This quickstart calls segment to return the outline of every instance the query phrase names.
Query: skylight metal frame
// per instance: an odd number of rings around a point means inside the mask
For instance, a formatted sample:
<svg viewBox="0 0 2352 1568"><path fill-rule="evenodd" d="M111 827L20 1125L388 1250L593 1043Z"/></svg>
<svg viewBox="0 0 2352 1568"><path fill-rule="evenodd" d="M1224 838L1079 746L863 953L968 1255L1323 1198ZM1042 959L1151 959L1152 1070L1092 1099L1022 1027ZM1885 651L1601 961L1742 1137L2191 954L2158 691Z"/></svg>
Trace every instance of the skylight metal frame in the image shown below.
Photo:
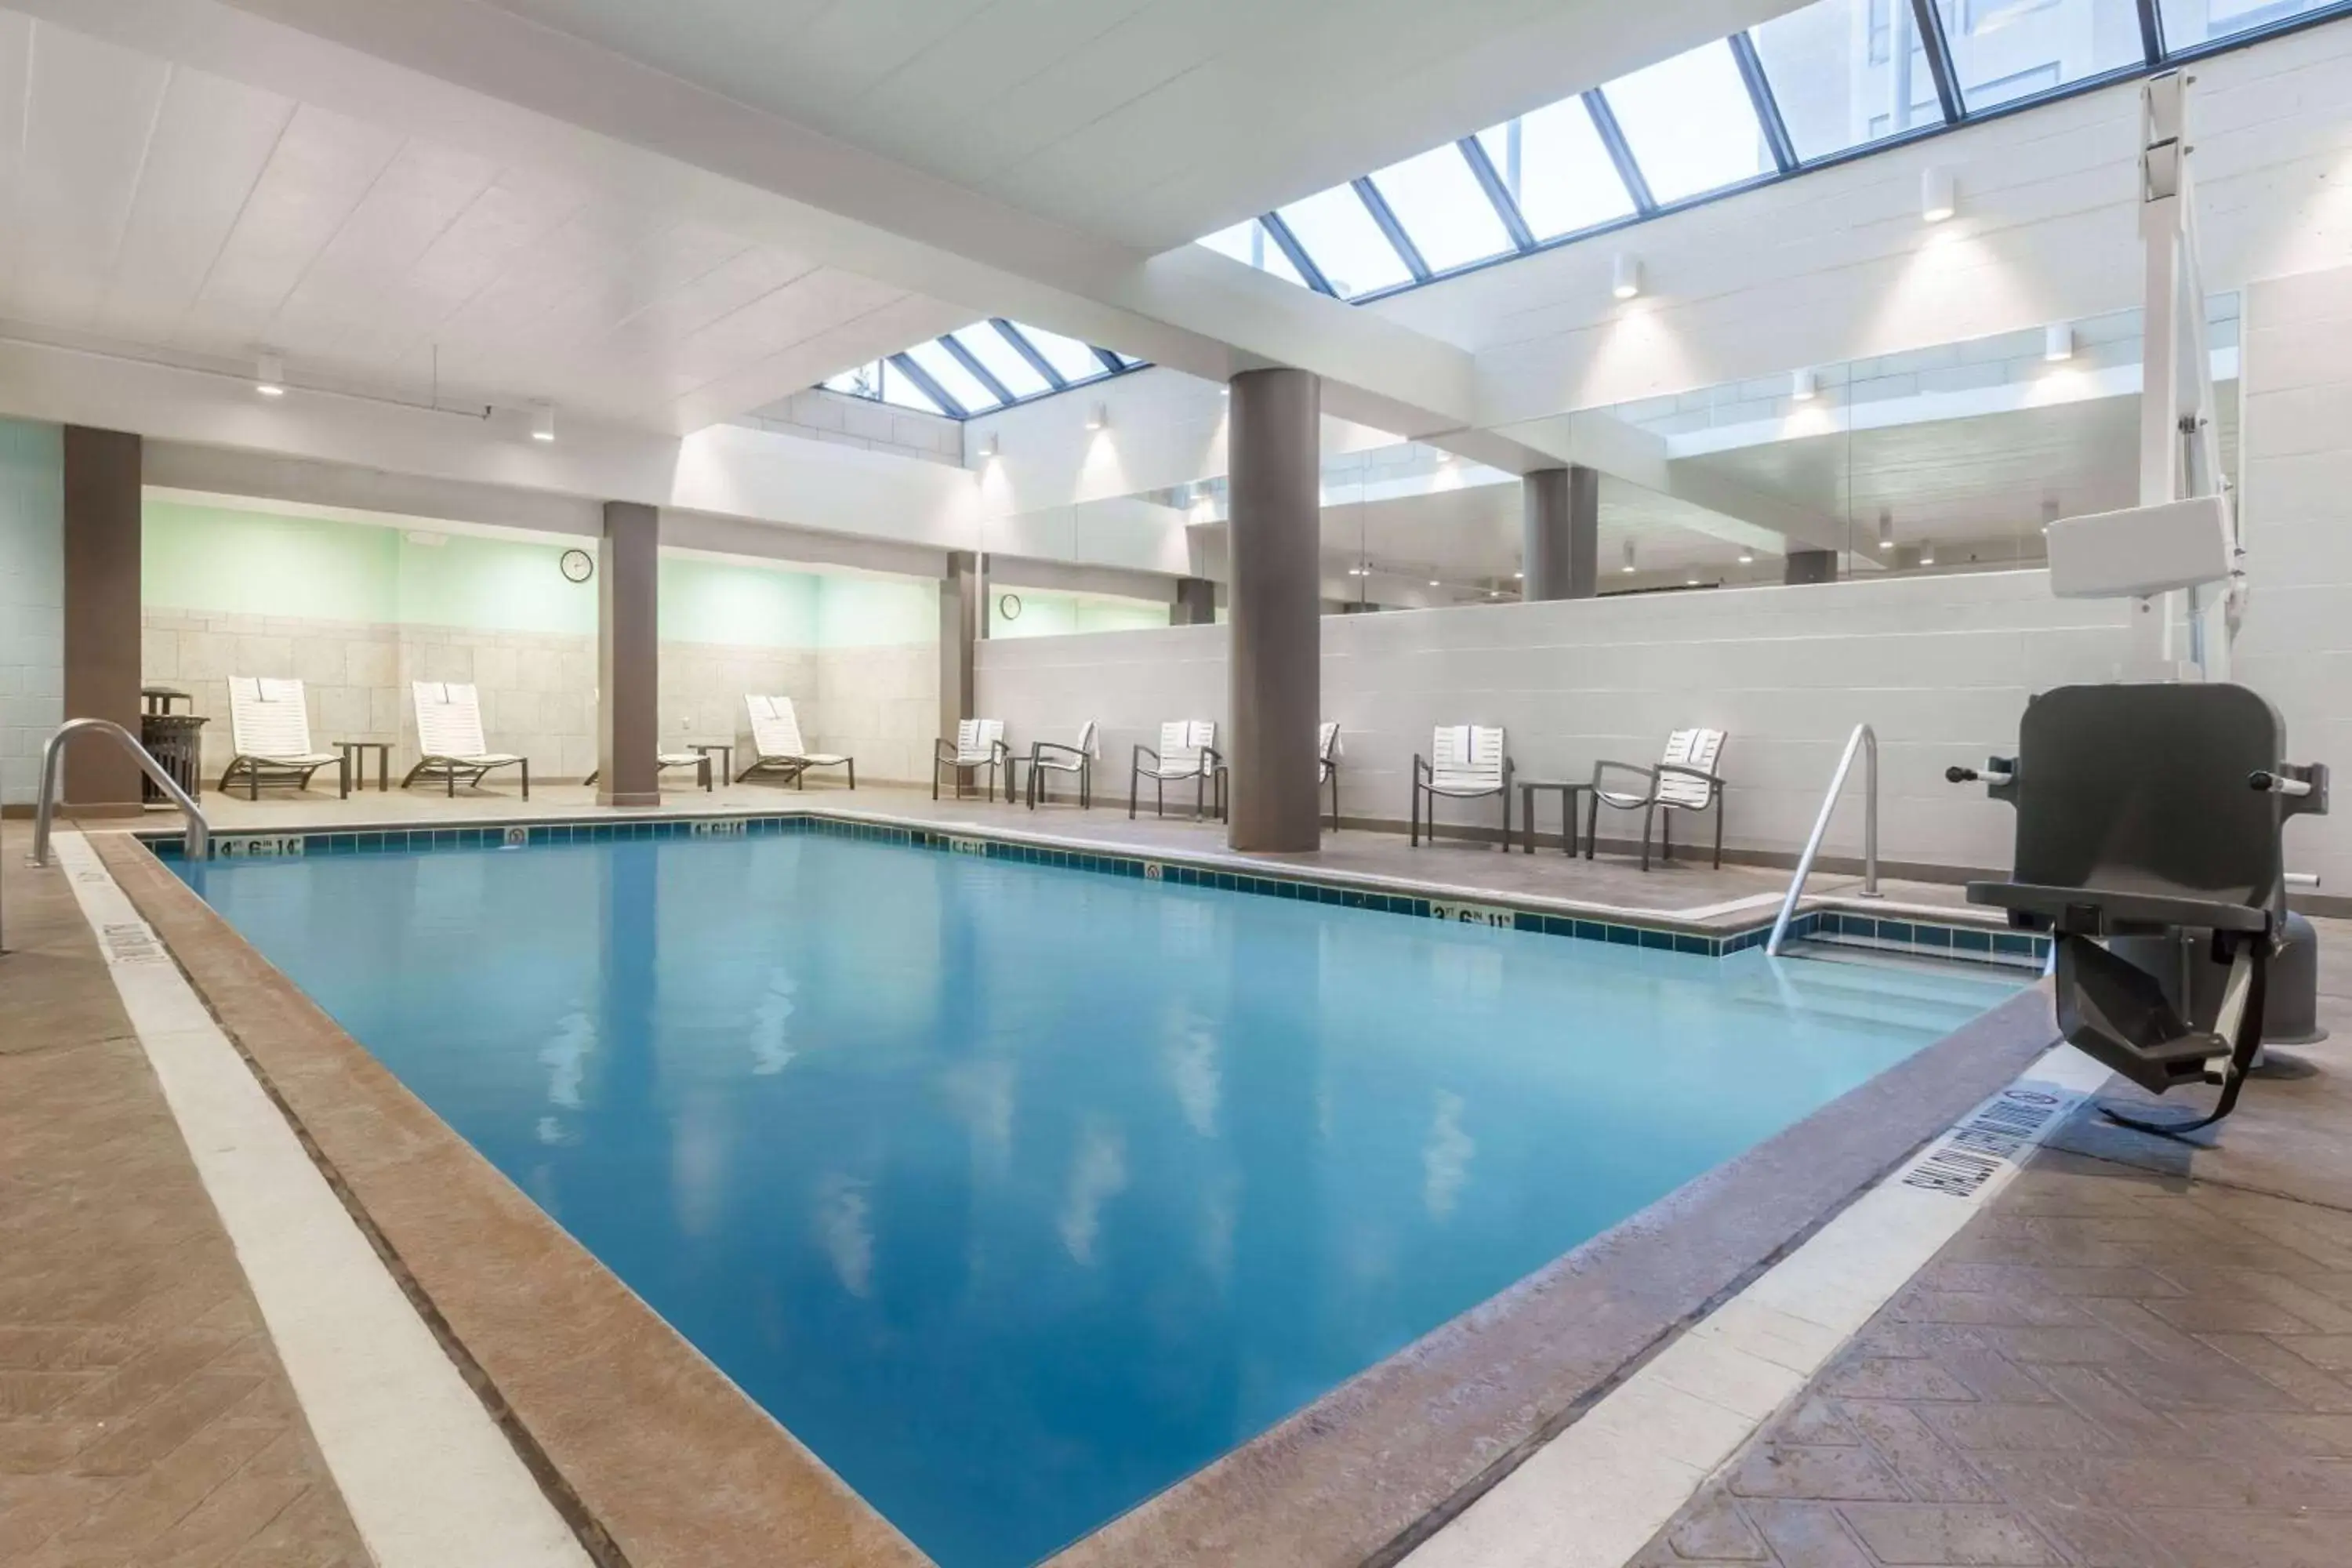
<svg viewBox="0 0 2352 1568"><path fill-rule="evenodd" d="M2250 29L2184 47L2171 47L2164 39L2159 0L2136 0L2143 48L2140 59L1974 110L1966 106L1937 0L1907 0L1941 115L1941 123L1913 124L1807 160L1797 153L1771 80L1748 28L1727 37L1776 167L1753 177L1665 204L1657 200L1601 87L1587 89L1579 95L1633 208L1632 213L1546 238L1538 238L1484 146L1472 134L1455 142L1497 215L1514 248L1444 270L1430 269L1411 235L1367 174L1349 182L1412 277L1402 282L1353 296L1349 303L1365 303L1597 237L1759 188L2218 55L2230 53L2352 16L2352 0L2339 0ZM1273 211L1258 220L1309 289L1339 297L1308 250Z"/></svg>
<svg viewBox="0 0 2352 1568"><path fill-rule="evenodd" d="M1150 362L1138 359L1130 363L1097 344L1083 344L1101 367L1100 373L1074 379L1063 373L1028 339L1018 323L1003 317L989 317L974 326L954 331L994 330L1045 383L1044 389L1018 395L951 331L930 340L969 374L998 403L986 408L971 408L952 395L912 356L922 344L881 357L877 363L903 376L946 417L964 421L1150 368ZM882 396L879 379L873 394L829 387L821 382L816 389L900 408Z"/></svg>

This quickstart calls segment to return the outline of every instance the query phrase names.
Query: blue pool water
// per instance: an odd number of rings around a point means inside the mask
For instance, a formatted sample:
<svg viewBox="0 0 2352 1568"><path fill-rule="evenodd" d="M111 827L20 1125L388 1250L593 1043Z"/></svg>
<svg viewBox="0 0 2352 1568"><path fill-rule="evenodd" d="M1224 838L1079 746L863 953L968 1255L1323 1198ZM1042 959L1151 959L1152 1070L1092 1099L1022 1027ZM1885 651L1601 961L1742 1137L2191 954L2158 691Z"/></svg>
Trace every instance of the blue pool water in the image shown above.
<svg viewBox="0 0 2352 1568"><path fill-rule="evenodd" d="M2016 988L2009 978L1687 956L826 837L790 835L182 865L205 899L467 1139L945 1568L1018 1568L1106 1521L1541 1265L1934 1040Z"/></svg>

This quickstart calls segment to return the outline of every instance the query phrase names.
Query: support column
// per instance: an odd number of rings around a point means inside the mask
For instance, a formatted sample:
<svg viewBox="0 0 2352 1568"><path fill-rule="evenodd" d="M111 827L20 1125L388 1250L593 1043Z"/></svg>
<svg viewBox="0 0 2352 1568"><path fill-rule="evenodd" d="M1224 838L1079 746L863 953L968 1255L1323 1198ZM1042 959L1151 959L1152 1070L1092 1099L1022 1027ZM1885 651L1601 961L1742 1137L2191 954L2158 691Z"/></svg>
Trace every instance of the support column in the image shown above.
<svg viewBox="0 0 2352 1568"><path fill-rule="evenodd" d="M644 807L660 804L657 755L660 749L658 701L658 510L648 504L607 501L604 507L599 582L598 805Z"/></svg>
<svg viewBox="0 0 2352 1568"><path fill-rule="evenodd" d="M939 654L940 738L953 740L960 721L979 716L976 711L976 642L984 637L987 605L986 557L974 552L949 552L945 576L940 582Z"/></svg>
<svg viewBox="0 0 2352 1568"><path fill-rule="evenodd" d="M136 434L67 426L62 432L64 611L62 645L64 716L106 718L139 734L142 651L141 581L142 441ZM128 752L105 740L84 737L72 745L67 763L64 802L85 816L133 816L142 810L141 770Z"/></svg>
<svg viewBox="0 0 2352 1568"><path fill-rule="evenodd" d="M1597 552L1599 505L1599 471L1581 466L1530 471L1523 478L1524 531L1522 598L1527 601L1589 598L1597 593Z"/></svg>
<svg viewBox="0 0 2352 1568"><path fill-rule="evenodd" d="M1320 840L1315 736L1320 716L1319 505L1319 379L1307 371L1280 368L1241 373L1231 383L1229 437L1231 490L1229 615L1230 653L1230 731L1223 739L1231 770L1229 842L1234 849L1277 852L1316 849Z"/></svg>
<svg viewBox="0 0 2352 1568"><path fill-rule="evenodd" d="M1836 580L1837 552L1832 550L1790 550L1785 556L1784 583L1790 585L1832 583Z"/></svg>
<svg viewBox="0 0 2352 1568"><path fill-rule="evenodd" d="M1205 578L1185 577L1178 579L1175 597L1171 612L1171 626L1212 625L1215 619L1214 582Z"/></svg>

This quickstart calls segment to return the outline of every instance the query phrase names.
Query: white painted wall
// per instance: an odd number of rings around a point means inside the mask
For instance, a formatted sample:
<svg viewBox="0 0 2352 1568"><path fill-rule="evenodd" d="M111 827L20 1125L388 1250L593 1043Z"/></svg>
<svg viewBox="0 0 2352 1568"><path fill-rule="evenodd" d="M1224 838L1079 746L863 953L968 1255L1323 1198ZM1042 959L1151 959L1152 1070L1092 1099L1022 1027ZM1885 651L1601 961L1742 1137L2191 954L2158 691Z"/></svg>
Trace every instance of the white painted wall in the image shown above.
<svg viewBox="0 0 2352 1568"><path fill-rule="evenodd" d="M1942 782L1943 768L2011 750L2027 695L2060 684L2115 679L2124 652L2122 605L2054 600L2040 571L1325 617L1323 624L1323 713L1344 727L1343 815L1402 821L1410 762L1439 722L1502 723L1522 777L1586 778L1599 758L1654 761L1671 729L1703 724L1728 730L1727 847L1793 854L1801 848L1840 750L1855 722L1873 722L1882 741L1882 854L1886 859L1980 868L2007 864L2013 824L2008 808ZM1091 716L1104 722L1108 777L1097 795L1123 797L1129 747L1168 719L1227 717L1226 628L1211 626L982 644L977 663L981 710L1004 718L1016 743L1063 735ZM1840 817L1831 852L1859 853L1859 808Z"/></svg>
<svg viewBox="0 0 2352 1568"><path fill-rule="evenodd" d="M39 750L47 736L62 721L62 626L64 600L61 433L58 427L0 419L0 805L29 805L37 793Z"/></svg>
<svg viewBox="0 0 2352 1568"><path fill-rule="evenodd" d="M2272 700L2286 721L2292 760L2328 763L2340 781L2334 816L2292 823L2286 831L2289 865L2322 875L2322 894L2352 895L2352 268L2253 285L2247 290L2242 504L2246 521L2252 596L2237 652L2237 677Z"/></svg>

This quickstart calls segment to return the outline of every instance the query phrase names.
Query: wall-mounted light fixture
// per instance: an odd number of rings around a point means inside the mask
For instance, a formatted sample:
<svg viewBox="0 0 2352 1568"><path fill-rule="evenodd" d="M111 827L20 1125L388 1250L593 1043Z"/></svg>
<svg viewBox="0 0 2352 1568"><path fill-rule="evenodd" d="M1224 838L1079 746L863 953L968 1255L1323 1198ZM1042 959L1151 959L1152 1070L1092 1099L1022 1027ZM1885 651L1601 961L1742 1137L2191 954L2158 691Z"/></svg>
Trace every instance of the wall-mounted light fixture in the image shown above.
<svg viewBox="0 0 2352 1568"><path fill-rule="evenodd" d="M2063 363L2073 359L2075 352L2075 339L2074 328L2068 323L2053 323L2045 329L2044 360L2049 363Z"/></svg>
<svg viewBox="0 0 2352 1568"><path fill-rule="evenodd" d="M991 432L982 437L979 446L980 456L986 460L994 460L1000 456L1001 448L1000 436L994 432Z"/></svg>
<svg viewBox="0 0 2352 1568"><path fill-rule="evenodd" d="M1922 219L1931 224L1944 222L1957 213L1957 182L1953 172L1948 166L1929 166L1922 174Z"/></svg>
<svg viewBox="0 0 2352 1568"><path fill-rule="evenodd" d="M1628 538L1623 542L1622 549L1622 573L1628 574L1633 574L1636 570L1636 547L1634 540Z"/></svg>
<svg viewBox="0 0 2352 1568"><path fill-rule="evenodd" d="M1100 431L1108 427L1108 404L1098 401L1090 405L1086 422L1086 428L1089 431Z"/></svg>
<svg viewBox="0 0 2352 1568"><path fill-rule="evenodd" d="M554 405L550 401L533 405L533 421L531 436L534 440L544 443L552 443L556 438L556 416Z"/></svg>
<svg viewBox="0 0 2352 1568"><path fill-rule="evenodd" d="M1643 268L1640 258L1633 254L1621 252L1615 255L1612 265L1612 295L1616 300L1628 300L1640 295L1643 289Z"/></svg>
<svg viewBox="0 0 2352 1568"><path fill-rule="evenodd" d="M286 392L282 356L273 351L264 350L257 357L255 389L259 395L272 398L282 397Z"/></svg>
<svg viewBox="0 0 2352 1568"><path fill-rule="evenodd" d="M1810 403L1817 397L1818 390L1816 372L1809 366L1793 371L1791 378L1791 398L1798 403Z"/></svg>
<svg viewBox="0 0 2352 1568"><path fill-rule="evenodd" d="M1752 564L1755 558L1752 552L1742 552L1737 559L1740 564Z"/></svg>
<svg viewBox="0 0 2352 1568"><path fill-rule="evenodd" d="M1935 564L1934 549L1931 542L1922 540L1917 563L1923 566L1927 566Z"/></svg>
<svg viewBox="0 0 2352 1568"><path fill-rule="evenodd" d="M1877 549L1883 552L1890 551L1894 548L1894 535L1891 510L1882 510L1879 515Z"/></svg>

